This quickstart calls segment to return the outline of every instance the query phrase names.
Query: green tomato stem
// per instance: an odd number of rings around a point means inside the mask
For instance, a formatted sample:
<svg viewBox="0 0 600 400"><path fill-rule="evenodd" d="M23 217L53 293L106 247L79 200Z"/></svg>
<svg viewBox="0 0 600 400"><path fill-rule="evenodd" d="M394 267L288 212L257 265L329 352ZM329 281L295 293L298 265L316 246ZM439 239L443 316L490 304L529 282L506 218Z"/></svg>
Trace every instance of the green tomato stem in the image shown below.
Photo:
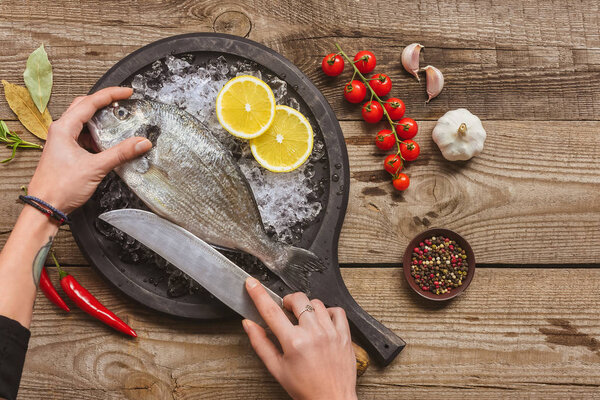
<svg viewBox="0 0 600 400"><path fill-rule="evenodd" d="M401 140L397 135L395 128L395 124L385 108L384 103L369 84L369 80L360 72L356 66L354 61L351 60L338 43L335 43L335 45L339 51L339 55L340 54L351 64L354 69L353 80L355 75L359 76L365 85L371 92L371 100L374 98L379 102L388 121L390 125L396 140L397 149L397 154L400 158L404 160L401 154L400 147Z"/></svg>

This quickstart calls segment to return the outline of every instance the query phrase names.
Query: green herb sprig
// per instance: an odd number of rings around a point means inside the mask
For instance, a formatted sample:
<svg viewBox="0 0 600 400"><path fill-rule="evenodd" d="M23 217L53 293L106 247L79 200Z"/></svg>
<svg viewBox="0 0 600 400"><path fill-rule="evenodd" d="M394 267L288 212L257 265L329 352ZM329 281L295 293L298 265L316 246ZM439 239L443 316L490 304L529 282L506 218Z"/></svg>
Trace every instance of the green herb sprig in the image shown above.
<svg viewBox="0 0 600 400"><path fill-rule="evenodd" d="M0 143L4 143L8 148L12 148L12 153L10 157L0 161L0 163L5 163L9 162L15 158L16 154L18 148L29 149L43 149L43 146L41 145L29 142L22 139L14 132L10 132L7 125L4 121L0 121Z"/></svg>

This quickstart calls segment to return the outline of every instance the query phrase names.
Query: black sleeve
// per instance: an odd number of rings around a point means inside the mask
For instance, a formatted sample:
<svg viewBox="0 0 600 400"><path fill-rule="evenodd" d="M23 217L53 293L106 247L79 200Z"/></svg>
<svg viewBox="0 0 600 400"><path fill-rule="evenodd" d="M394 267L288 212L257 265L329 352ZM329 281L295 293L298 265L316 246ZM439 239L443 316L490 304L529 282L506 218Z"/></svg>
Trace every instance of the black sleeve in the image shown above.
<svg viewBox="0 0 600 400"><path fill-rule="evenodd" d="M30 336L30 331L16 321L0 315L0 398L4 398L8 400L16 399L22 372L24 362Z"/></svg>

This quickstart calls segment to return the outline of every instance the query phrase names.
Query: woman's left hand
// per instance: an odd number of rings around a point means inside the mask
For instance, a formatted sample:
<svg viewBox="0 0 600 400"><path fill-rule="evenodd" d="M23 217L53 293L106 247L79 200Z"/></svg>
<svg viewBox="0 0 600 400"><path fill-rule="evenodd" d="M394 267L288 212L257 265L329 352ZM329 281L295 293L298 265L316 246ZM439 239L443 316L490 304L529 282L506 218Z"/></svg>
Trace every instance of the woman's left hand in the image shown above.
<svg viewBox="0 0 600 400"><path fill-rule="evenodd" d="M76 98L62 116L50 125L47 141L35 173L28 187L28 194L42 199L65 213L69 213L85 203L89 199L104 176L116 167L147 152L152 146L151 142L145 138L135 137L130 138L101 153L95 154L89 152L80 146L80 135L84 124L94 115L97 110L110 104L115 101L128 98L132 93L132 88L110 87L101 90L91 95Z"/></svg>
<svg viewBox="0 0 600 400"><path fill-rule="evenodd" d="M259 312L278 340L281 346L281 352L267 336L265 330L255 322L245 319L243 325L253 347L270 372L290 395L294 400L356 400L356 359L352 344L349 326L344 310L338 307L326 308L320 300L315 299L311 300L303 293L294 293L284 297L282 305L296 316L299 324L293 324L256 279L249 277L246 281L246 288Z"/></svg>

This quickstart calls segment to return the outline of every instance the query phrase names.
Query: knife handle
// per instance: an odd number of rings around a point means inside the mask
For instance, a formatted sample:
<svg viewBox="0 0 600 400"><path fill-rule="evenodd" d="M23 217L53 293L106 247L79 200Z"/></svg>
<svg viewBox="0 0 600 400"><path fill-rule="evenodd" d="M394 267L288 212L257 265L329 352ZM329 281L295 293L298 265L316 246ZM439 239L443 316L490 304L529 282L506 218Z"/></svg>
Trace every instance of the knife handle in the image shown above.
<svg viewBox="0 0 600 400"><path fill-rule="evenodd" d="M343 307L351 324L355 329L357 336L379 363L385 366L392 362L401 350L405 347L406 343L392 331L374 318L365 311L356 303L352 297L347 298Z"/></svg>

